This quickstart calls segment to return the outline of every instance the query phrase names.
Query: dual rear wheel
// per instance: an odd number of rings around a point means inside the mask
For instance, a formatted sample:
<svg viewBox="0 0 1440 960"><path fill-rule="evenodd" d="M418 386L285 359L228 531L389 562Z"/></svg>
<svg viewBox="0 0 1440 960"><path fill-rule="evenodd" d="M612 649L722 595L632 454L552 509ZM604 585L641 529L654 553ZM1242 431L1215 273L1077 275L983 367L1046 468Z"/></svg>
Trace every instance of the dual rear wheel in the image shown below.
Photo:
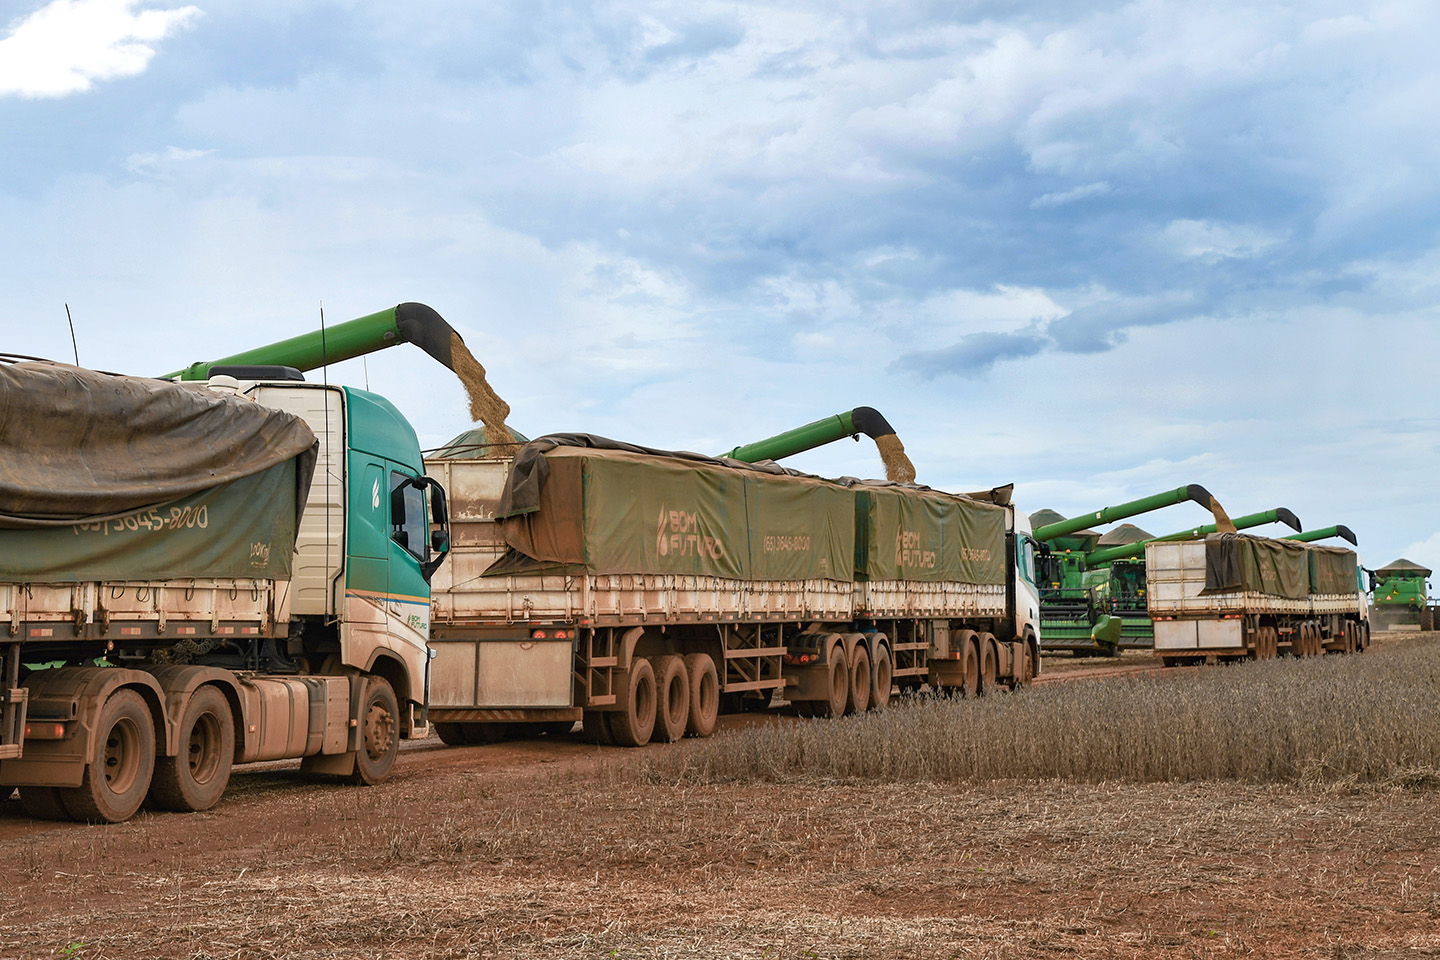
<svg viewBox="0 0 1440 960"><path fill-rule="evenodd" d="M695 653L683 656L671 654L648 658L634 658L629 669L617 674L616 710L585 710L582 723L586 738L599 744L638 747L653 741L672 742L687 736L706 737L713 733L718 721L720 694L718 674L713 658L705 654Z"/></svg>

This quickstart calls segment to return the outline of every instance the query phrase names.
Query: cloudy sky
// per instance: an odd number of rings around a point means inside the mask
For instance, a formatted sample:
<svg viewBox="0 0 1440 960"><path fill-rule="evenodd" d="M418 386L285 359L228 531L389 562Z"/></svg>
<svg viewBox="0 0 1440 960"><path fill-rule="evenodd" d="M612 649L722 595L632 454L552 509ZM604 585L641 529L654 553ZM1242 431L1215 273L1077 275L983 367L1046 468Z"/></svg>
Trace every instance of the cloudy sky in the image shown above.
<svg viewBox="0 0 1440 960"><path fill-rule="evenodd" d="M1245 3L866 0L765 2L378 2L374 0L4 0L0 6L0 274L8 300L0 351L70 360L69 303L83 365L150 375L318 328L410 300L431 304L463 334L527 435L579 429L652 445L716 452L858 405L876 406L896 427L925 483L962 490L1015 481L1019 505L1074 514L1190 482L1205 484L1234 515L1288 505L1310 526L1351 525L1371 567L1403 554L1440 569L1440 158L1439 6L1428 0ZM433 447L469 426L460 384L421 352L403 347L332 368L331 377L390 395ZM882 468L869 442L836 444L791 462L818 473L876 476ZM1183 505L1135 521L1158 534L1204 521L1198 507Z"/></svg>

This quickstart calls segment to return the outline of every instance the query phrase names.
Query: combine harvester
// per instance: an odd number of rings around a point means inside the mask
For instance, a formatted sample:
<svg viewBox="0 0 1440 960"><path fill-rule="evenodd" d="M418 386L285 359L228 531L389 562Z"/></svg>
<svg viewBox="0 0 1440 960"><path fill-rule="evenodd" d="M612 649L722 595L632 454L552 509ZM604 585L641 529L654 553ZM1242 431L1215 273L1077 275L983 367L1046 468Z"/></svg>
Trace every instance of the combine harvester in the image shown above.
<svg viewBox="0 0 1440 960"><path fill-rule="evenodd" d="M1120 647L1152 649L1154 642L1153 622L1148 611L1146 579L1145 549L1148 543L1200 539L1219 530L1219 524L1209 524L1170 534L1163 537L1129 538L1129 542L1111 546L1101 545L1084 556L1084 563L1096 579L1098 595L1108 595L1108 611L1122 623ZM1283 522L1297 531L1302 528L1298 517L1286 507L1277 508L1236 518L1231 523L1235 531L1245 530L1270 523Z"/></svg>
<svg viewBox="0 0 1440 960"><path fill-rule="evenodd" d="M1217 523L1229 524L1228 518L1217 500L1200 484L1191 484L1064 520L1054 511L1037 511L1033 518L1035 539L1043 545L1038 560L1041 601L1041 633L1046 651L1067 650L1077 655L1118 655L1121 646L1124 621L1112 613L1110 571L1092 568L1086 557L1096 550L1102 535L1087 528L1093 524L1106 524L1186 502L1195 502L1211 512Z"/></svg>
<svg viewBox="0 0 1440 960"><path fill-rule="evenodd" d="M1432 574L1431 570L1403 557L1375 570L1372 585L1375 629L1379 631L1418 631L1434 625L1423 621L1433 620L1433 615L1428 615L1427 580Z"/></svg>
<svg viewBox="0 0 1440 960"><path fill-rule="evenodd" d="M1368 608L1357 555L1348 549L1238 534L1211 534L1200 540L1146 544L1148 604L1155 627L1155 654L1167 664L1242 659L1271 659L1283 651L1299 657L1364 650L1370 639Z"/></svg>

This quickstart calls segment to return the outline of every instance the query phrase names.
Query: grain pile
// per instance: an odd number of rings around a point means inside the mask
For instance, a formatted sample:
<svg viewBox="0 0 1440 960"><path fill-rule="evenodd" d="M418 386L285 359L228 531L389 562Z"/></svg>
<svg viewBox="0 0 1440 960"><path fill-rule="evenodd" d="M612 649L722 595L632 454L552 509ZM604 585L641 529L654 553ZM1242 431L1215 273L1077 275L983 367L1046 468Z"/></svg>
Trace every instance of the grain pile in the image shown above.
<svg viewBox="0 0 1440 960"><path fill-rule="evenodd" d="M458 333L452 333L451 353L453 370L465 386L469 400L469 407L472 420L482 423L486 429L486 438L491 445L514 443L514 439L505 423L511 408L493 389L488 383L485 369L467 348Z"/></svg>
<svg viewBox="0 0 1440 960"><path fill-rule="evenodd" d="M905 452L903 444L895 434L885 434L874 439L885 466L887 480L899 482L914 482L916 477L915 467Z"/></svg>

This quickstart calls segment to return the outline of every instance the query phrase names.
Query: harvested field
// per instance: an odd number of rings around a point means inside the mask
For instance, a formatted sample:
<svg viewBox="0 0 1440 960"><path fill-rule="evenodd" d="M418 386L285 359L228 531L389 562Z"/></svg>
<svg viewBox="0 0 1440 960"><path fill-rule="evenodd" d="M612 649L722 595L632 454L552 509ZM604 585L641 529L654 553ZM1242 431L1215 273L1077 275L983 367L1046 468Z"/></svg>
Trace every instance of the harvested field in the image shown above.
<svg viewBox="0 0 1440 960"><path fill-rule="evenodd" d="M151 814L111 827L26 821L13 801L0 807L0 956L6 957L747 957L1406 957L1440 956L1440 792L1414 784L966 780L756 779L710 784L656 781L655 763L671 753L692 755L718 741L627 751L591 747L571 739L446 749L431 742L403 752L395 779L368 790L307 781L291 768L238 773L229 799L203 815ZM1434 636L1378 645L1359 659L1401 660L1426 653ZM820 726L806 721L747 720L735 738L759 728ZM1214 669L1183 672L1174 689L1219 673ZM1390 702L1403 726L1413 701ZM1308 664L1277 663L1309 679Z"/></svg>

